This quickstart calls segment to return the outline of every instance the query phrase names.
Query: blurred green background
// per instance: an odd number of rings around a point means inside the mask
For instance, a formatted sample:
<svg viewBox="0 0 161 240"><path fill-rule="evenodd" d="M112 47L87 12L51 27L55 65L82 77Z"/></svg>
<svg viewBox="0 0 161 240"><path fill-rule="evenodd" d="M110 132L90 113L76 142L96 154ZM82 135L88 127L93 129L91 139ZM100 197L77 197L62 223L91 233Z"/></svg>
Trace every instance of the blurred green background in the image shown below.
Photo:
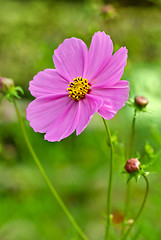
<svg viewBox="0 0 161 240"><path fill-rule="evenodd" d="M123 78L129 80L131 89L130 94L131 99L138 94L149 98L148 113L141 113L136 120L135 157L145 152L145 144L154 150L153 159L149 158L147 153L143 160L148 163L151 159L154 163L151 167L152 173L149 177L150 183L150 193L146 208L132 234L130 239L151 240L161 240L161 229L160 225L161 215L161 110L160 104L161 100L161 0L132 1L128 0L102 1L87 0L81 1L7 1L0 1L0 76L13 78L16 84L24 88L25 94L22 100L18 101L18 105L21 110L25 126L35 150L55 187L62 197L80 226L92 240L103 240L105 224L106 197L108 176L108 149L106 145L106 135L101 118L96 114L89 125L79 137L74 134L58 143L50 143L43 140L43 135L33 131L25 118L25 110L28 104L33 98L28 90L29 81L40 71L46 68L54 68L52 58L53 52L65 38L76 37L81 38L89 47L92 36L98 30L104 31L112 37L115 51L125 45L128 49L128 61ZM47 188L32 159L25 144L12 104L3 99L0 108L0 240L78 240L79 238L64 214ZM133 110L129 106L125 106L109 123L115 144L114 169L114 180L112 197L112 210L118 219L123 213L126 185L126 177L121 173L126 160L124 154L128 149ZM143 198L145 185L142 179L137 184L133 180L132 187L132 196L131 209L129 215L131 219L135 215ZM112 239L119 239L120 233L120 225L115 225L111 231Z"/></svg>

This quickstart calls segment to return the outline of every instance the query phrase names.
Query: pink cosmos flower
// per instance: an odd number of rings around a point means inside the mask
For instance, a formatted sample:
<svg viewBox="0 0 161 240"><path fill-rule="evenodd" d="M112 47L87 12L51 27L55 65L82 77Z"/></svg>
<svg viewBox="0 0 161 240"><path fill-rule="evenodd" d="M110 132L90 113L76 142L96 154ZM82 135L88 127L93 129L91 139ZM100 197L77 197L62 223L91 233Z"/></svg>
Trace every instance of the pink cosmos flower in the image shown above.
<svg viewBox="0 0 161 240"><path fill-rule="evenodd" d="M108 120L114 117L118 110L123 107L128 99L129 89L129 83L124 80L120 81L127 61L127 49L122 47L112 55L113 51L113 45L110 37L103 32L96 32L92 38L92 41L88 52L87 46L82 40L75 38L65 39L54 52L53 59L56 69L46 69L37 74L30 83L29 89L31 93L36 99L30 103L27 109L27 118L35 132L46 133L44 139L53 142L58 141L70 135L76 130L76 134L79 135L85 128L93 116L96 112L104 118Z"/></svg>

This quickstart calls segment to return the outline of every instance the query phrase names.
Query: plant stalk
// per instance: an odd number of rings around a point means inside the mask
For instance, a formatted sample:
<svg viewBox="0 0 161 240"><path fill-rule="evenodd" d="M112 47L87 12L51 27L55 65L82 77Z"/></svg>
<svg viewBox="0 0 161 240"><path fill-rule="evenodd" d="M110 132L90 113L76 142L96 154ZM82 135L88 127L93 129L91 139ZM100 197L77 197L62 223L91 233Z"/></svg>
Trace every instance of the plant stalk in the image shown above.
<svg viewBox="0 0 161 240"><path fill-rule="evenodd" d="M142 175L145 180L146 184L146 189L144 198L141 206L135 218L134 219L133 223L132 223L121 239L122 240L126 240L134 225L138 219L142 212L144 208L147 198L149 190L149 183L147 177L144 175Z"/></svg>
<svg viewBox="0 0 161 240"><path fill-rule="evenodd" d="M108 186L107 203L107 219L105 235L105 240L109 240L110 226L110 224L111 220L110 222L111 206L111 200L112 190L113 174L113 147L111 135L109 127L106 120L103 118L102 118L104 123L107 134L109 139L110 151L110 159L109 178Z"/></svg>
<svg viewBox="0 0 161 240"><path fill-rule="evenodd" d="M130 139L129 152L129 158L131 158L133 153L134 142L135 130L136 115L136 110L134 110L134 114L132 124L131 135Z"/></svg>
<svg viewBox="0 0 161 240"><path fill-rule="evenodd" d="M55 198L69 220L77 232L83 240L89 240L80 228L67 208L57 192L53 186L46 173L37 156L31 144L26 132L22 119L20 115L20 113L17 106L15 99L13 99L13 102L17 116L20 126L28 148L39 170L43 178L50 190L52 194Z"/></svg>

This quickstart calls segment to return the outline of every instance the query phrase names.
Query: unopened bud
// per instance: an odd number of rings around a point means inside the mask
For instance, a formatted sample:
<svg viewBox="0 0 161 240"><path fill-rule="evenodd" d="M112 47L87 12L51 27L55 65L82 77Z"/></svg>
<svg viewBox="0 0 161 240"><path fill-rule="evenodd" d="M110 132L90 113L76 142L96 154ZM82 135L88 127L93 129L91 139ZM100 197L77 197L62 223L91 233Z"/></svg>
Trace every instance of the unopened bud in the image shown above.
<svg viewBox="0 0 161 240"><path fill-rule="evenodd" d="M140 107L141 107L141 108L146 106L148 103L148 99L146 97L140 96L136 96L135 99L135 104Z"/></svg>
<svg viewBox="0 0 161 240"><path fill-rule="evenodd" d="M125 165L125 170L129 173L133 173L139 170L140 168L140 163L138 159L136 158L132 158L128 160L127 161Z"/></svg>
<svg viewBox="0 0 161 240"><path fill-rule="evenodd" d="M5 92L9 90L10 88L14 87L14 83L12 79L6 78L4 78L0 77L0 90L1 92Z"/></svg>
<svg viewBox="0 0 161 240"><path fill-rule="evenodd" d="M117 14L116 10L113 5L109 4L105 5L104 5L101 10L102 14L105 14L112 18L114 18Z"/></svg>
<svg viewBox="0 0 161 240"><path fill-rule="evenodd" d="M110 4L106 4L108 5L104 5L102 8L102 13L108 13L114 10L114 7Z"/></svg>

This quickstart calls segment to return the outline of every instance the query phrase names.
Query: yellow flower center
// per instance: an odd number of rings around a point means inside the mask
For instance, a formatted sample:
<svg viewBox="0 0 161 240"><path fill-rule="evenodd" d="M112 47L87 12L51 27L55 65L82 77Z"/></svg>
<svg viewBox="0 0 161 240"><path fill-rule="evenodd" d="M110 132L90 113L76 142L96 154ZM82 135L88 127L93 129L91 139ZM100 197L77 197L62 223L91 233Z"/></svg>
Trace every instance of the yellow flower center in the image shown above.
<svg viewBox="0 0 161 240"><path fill-rule="evenodd" d="M69 97L73 99L74 100L80 101L79 100L84 98L87 93L89 92L90 86L87 79L80 77L78 77L73 79L74 82L70 82L70 83L68 86L70 87L66 89L69 91Z"/></svg>

